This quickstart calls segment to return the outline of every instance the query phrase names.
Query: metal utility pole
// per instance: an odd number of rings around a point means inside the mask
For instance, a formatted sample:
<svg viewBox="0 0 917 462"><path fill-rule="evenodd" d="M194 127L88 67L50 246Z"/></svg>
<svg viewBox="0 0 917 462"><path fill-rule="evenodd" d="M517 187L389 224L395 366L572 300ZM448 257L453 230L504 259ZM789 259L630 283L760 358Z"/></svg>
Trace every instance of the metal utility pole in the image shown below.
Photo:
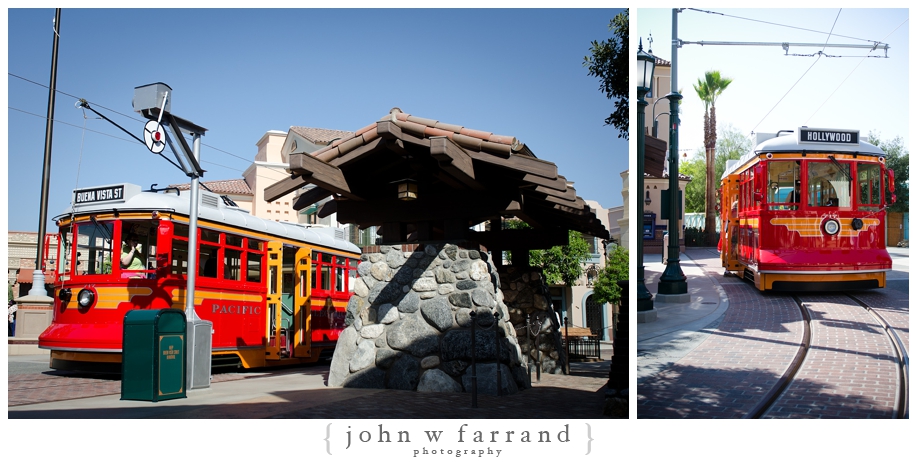
<svg viewBox="0 0 917 462"><path fill-rule="evenodd" d="M670 103L669 169L668 210L668 230L669 242L666 267L659 280L657 300L661 302L686 302L690 300L688 295L686 277L679 265L679 205L678 134L678 126L680 122L678 107L678 102L682 99L682 95L678 93L677 78L677 49L680 44L677 33L677 14L682 10L672 9L672 57L671 80L671 92L666 96Z"/></svg>
<svg viewBox="0 0 917 462"><path fill-rule="evenodd" d="M51 155L55 99L56 93L57 61L58 56L61 9L57 8L55 13L50 84L47 113L43 166L41 186L38 235L37 241L35 269L33 273L33 285L29 292L29 296L47 296L45 288L43 254L46 229L48 198L50 178Z"/></svg>

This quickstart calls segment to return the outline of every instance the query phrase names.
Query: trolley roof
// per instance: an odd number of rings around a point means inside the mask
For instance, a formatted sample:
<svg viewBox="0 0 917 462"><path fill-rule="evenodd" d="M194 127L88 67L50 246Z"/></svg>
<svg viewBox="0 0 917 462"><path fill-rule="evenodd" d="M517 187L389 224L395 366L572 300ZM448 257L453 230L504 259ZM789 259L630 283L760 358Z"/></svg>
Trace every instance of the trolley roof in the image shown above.
<svg viewBox="0 0 917 462"><path fill-rule="evenodd" d="M886 153L878 147L861 139L857 130L841 129L820 129L805 127L801 127L796 130L783 130L777 133L758 133L757 138L758 144L752 151L744 155L737 161L728 161L722 179L733 173L741 167L747 164L761 154L774 153L834 153L868 155L880 157L885 157Z"/></svg>
<svg viewBox="0 0 917 462"><path fill-rule="evenodd" d="M299 224L270 221L253 216L246 210L226 205L219 195L204 191L199 192L198 218L237 227L242 229L293 240L309 242L313 244L349 252L360 253L360 248L346 240L344 230L339 228L309 227ZM82 188L73 191L71 206L54 219L61 219L73 214L99 213L106 212L150 211L171 212L188 216L190 208L190 194L180 195L143 191L139 185L125 183Z"/></svg>

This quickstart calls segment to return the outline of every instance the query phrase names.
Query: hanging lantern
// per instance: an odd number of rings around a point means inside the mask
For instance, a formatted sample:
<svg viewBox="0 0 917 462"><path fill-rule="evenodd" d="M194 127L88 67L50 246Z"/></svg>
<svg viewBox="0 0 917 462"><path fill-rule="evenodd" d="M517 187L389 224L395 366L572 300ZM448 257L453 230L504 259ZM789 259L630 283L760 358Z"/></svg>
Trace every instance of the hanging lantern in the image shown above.
<svg viewBox="0 0 917 462"><path fill-rule="evenodd" d="M417 199L418 195L418 185L414 180L408 179L397 181L397 196L399 200L408 201Z"/></svg>

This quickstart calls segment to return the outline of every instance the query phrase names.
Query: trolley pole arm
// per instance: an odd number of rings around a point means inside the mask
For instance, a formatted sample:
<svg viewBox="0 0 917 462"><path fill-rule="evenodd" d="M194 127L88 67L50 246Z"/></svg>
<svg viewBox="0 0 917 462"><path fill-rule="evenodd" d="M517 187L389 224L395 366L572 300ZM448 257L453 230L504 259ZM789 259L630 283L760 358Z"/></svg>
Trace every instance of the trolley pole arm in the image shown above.
<svg viewBox="0 0 917 462"><path fill-rule="evenodd" d="M89 110L103 119L107 121L132 137L136 140L141 144L145 144L144 141L129 131L119 125L107 117L97 111L91 107L86 100L81 98L78 103L78 107L84 108Z"/></svg>

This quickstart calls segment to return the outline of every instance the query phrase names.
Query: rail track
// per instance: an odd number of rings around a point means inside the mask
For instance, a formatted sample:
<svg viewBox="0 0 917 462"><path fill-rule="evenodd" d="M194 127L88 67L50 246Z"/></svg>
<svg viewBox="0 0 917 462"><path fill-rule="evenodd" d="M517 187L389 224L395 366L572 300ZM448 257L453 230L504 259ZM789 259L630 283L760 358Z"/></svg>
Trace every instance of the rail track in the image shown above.
<svg viewBox="0 0 917 462"><path fill-rule="evenodd" d="M865 369L867 374L875 374L881 383L881 374L875 371L875 367L860 364L859 360L861 356L870 363L894 361L896 388L892 418L909 418L909 398L908 394L909 360L907 349L897 332L879 312L851 293L806 295L806 301L797 295L792 295L804 319L804 332L796 355L777 383L744 418L823 417L843 416L844 411L837 408L858 406L861 399L848 395L832 402L809 406L803 412L799 404L808 401L816 402L822 399L809 378L800 379L800 375L807 372L810 377L826 376L843 377L838 382L855 381L855 375L865 375L858 369ZM856 358L851 362L850 358L837 369L826 373L820 370L829 361L812 359L810 353L814 350L836 355L842 354L851 355L841 340L847 332L843 330L861 329L868 334L875 334L874 329L883 331L887 349L895 352L892 358L880 350L855 353ZM857 306L870 315L871 322L853 319L843 308ZM841 309L830 311L824 307L842 305ZM814 336L821 339L819 344L813 345ZM844 402L843 398L849 398L849 402ZM793 386L801 381L802 385ZM833 339L826 343L825 339Z"/></svg>

